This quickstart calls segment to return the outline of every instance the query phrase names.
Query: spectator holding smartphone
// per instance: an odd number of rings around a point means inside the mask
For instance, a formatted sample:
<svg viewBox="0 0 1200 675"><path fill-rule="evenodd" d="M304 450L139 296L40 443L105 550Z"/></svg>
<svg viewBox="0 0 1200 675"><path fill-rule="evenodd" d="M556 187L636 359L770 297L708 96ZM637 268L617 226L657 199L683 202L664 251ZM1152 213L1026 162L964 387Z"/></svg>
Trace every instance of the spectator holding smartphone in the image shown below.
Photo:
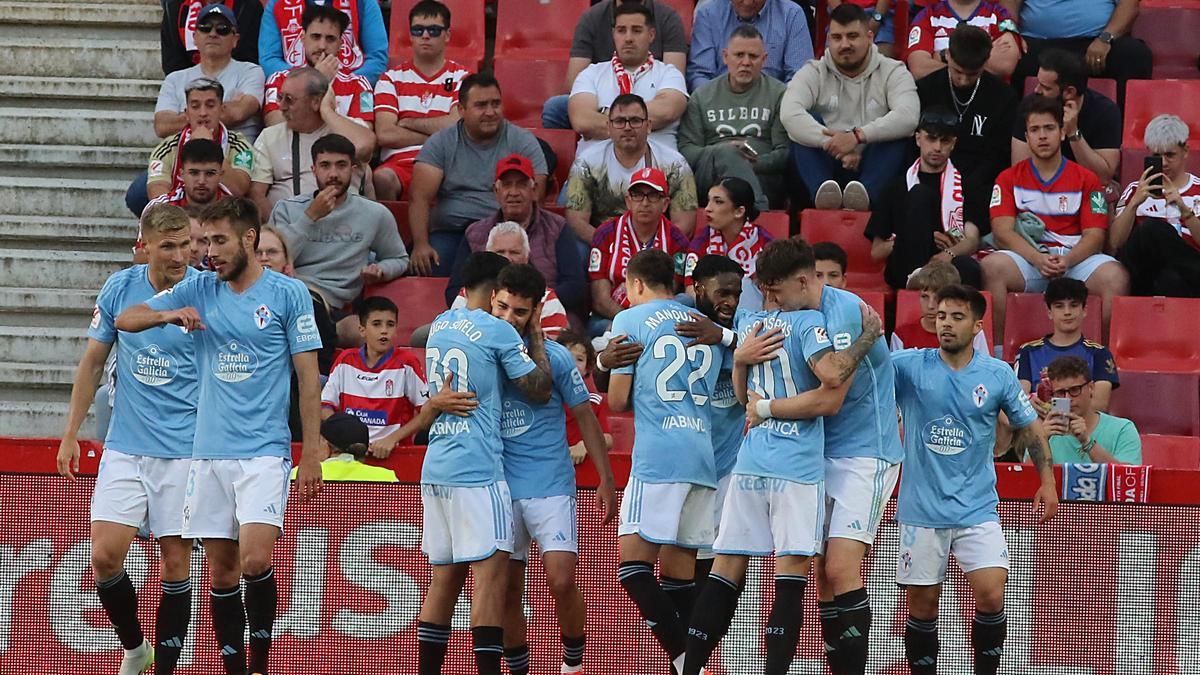
<svg viewBox="0 0 1200 675"><path fill-rule="evenodd" d="M1132 294L1137 295L1162 295L1176 297L1197 297L1200 293L1200 246L1194 233L1200 225L1196 212L1200 205L1200 179L1187 171L1189 129L1182 119L1173 115L1159 115L1147 125L1143 141L1151 153L1141 177L1127 186L1116 206L1116 215L1110 227L1109 245L1130 272Z"/></svg>
<svg viewBox="0 0 1200 675"><path fill-rule="evenodd" d="M1070 412L1052 412L1046 417L1045 426L1054 463L1089 463L1142 464L1141 437L1132 421L1097 411L1093 397L1094 385L1088 363L1076 356L1063 356L1052 362L1047 369L1054 399L1070 399Z"/></svg>

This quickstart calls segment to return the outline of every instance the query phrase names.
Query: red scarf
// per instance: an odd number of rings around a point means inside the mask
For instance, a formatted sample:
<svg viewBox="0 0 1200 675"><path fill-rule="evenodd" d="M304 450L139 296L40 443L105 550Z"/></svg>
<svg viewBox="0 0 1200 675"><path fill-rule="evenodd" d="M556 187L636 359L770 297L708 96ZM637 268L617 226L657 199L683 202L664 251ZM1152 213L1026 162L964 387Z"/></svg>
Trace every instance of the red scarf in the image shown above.
<svg viewBox="0 0 1200 675"><path fill-rule="evenodd" d="M654 237L644 244L639 241L629 211L620 216L616 223L608 276L614 285L613 298L624 307L630 307L625 288L625 274L630 259L637 252L655 247L666 253L671 254L669 247L671 241L670 230L672 226L666 216L660 216L659 228Z"/></svg>
<svg viewBox="0 0 1200 675"><path fill-rule="evenodd" d="M654 62L654 58L652 54L648 55L646 62L639 66L635 73L631 76L622 64L618 54L614 52L611 63L620 93L621 94L627 94L632 93L633 87L636 82L644 73L649 71L653 66Z"/></svg>
<svg viewBox="0 0 1200 675"><path fill-rule="evenodd" d="M191 55L192 62L197 65L200 60L194 34L200 10L204 8L209 3L204 0L185 0L181 5L177 19L177 26L180 33L181 41L185 48ZM234 10L234 0L224 0L224 4L232 11Z"/></svg>
<svg viewBox="0 0 1200 675"><path fill-rule="evenodd" d="M284 60L294 67L301 67L307 65L301 37L302 32L301 17L306 4L305 0L278 0L274 6L273 11L281 36L284 56ZM365 59L357 40L360 26L357 0L319 0L316 4L329 5L347 14L349 18L349 24L346 31L342 34L342 42L338 54L342 69L352 72L360 67Z"/></svg>
<svg viewBox="0 0 1200 675"><path fill-rule="evenodd" d="M765 244L759 234L759 228L748 220L737 234L732 244L728 244L720 231L710 226L708 239L705 252L706 255L721 255L726 256L738 263L747 275L753 275L755 270L754 261Z"/></svg>
<svg viewBox="0 0 1200 675"><path fill-rule="evenodd" d="M180 138L176 151L172 171L172 187L178 187L182 185L181 173L182 169L181 159L183 146L191 139L193 131L191 126L187 124L179 134ZM229 145L229 134L223 123L219 123L214 140L220 145L224 156L228 159Z"/></svg>

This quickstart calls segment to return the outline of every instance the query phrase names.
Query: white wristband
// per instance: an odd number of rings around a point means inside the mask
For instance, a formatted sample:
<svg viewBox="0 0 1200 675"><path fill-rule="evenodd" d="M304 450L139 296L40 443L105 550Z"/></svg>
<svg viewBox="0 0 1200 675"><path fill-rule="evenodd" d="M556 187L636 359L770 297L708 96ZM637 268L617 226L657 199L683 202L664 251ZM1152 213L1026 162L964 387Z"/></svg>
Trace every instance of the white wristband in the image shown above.
<svg viewBox="0 0 1200 675"><path fill-rule="evenodd" d="M596 358L596 365L597 369L601 372L609 372L610 370L601 361L599 353Z"/></svg>
<svg viewBox="0 0 1200 675"><path fill-rule="evenodd" d="M767 419L772 417L771 408L772 399L761 399L755 403L755 412L760 418Z"/></svg>
<svg viewBox="0 0 1200 675"><path fill-rule="evenodd" d="M721 344L726 347L731 347L736 339L736 333L732 330L728 328L722 328L722 335Z"/></svg>

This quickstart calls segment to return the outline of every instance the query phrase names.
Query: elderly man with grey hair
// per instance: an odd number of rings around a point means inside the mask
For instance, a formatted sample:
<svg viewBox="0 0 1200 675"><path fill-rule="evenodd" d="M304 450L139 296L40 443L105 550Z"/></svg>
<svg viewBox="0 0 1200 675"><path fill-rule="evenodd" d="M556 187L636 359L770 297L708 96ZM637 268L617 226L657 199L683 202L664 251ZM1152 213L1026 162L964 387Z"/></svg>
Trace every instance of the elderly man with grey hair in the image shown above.
<svg viewBox="0 0 1200 675"><path fill-rule="evenodd" d="M1161 295L1175 297L1200 297L1200 218L1196 215L1200 205L1200 179L1187 171L1189 127L1182 119L1174 115L1159 115L1148 124L1144 133L1144 143L1149 151L1141 177L1127 186L1116 207L1116 215L1109 228L1109 247L1129 271L1133 295Z"/></svg>
<svg viewBox="0 0 1200 675"><path fill-rule="evenodd" d="M354 144L356 152L355 160L363 165L370 160L375 148L376 139L372 130L361 121L339 114L328 78L314 67L292 69L280 89L279 106L285 120L264 130L255 143L255 156L250 197L256 202L264 220L270 213L274 204L283 199L316 192L317 186L310 161L312 144L319 138L335 133L345 137ZM365 179L362 169L356 169L352 183L353 193L361 194Z"/></svg>

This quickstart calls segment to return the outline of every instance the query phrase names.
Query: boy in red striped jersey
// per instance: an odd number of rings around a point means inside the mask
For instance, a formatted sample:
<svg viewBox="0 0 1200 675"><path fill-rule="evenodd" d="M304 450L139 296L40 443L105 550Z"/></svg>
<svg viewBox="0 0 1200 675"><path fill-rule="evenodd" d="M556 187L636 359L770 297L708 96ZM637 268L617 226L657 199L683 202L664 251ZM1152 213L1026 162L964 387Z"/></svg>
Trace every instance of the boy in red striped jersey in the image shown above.
<svg viewBox="0 0 1200 675"><path fill-rule="evenodd" d="M337 412L354 414L367 425L370 431L369 454L381 458L387 457L398 443L408 441L422 427L417 414L428 399L428 388L424 376L422 360L409 350L395 348L393 342L398 310L395 304L383 296L363 299L358 313L364 345L355 350L345 350L336 359L322 393L322 419L327 418Z"/></svg>

